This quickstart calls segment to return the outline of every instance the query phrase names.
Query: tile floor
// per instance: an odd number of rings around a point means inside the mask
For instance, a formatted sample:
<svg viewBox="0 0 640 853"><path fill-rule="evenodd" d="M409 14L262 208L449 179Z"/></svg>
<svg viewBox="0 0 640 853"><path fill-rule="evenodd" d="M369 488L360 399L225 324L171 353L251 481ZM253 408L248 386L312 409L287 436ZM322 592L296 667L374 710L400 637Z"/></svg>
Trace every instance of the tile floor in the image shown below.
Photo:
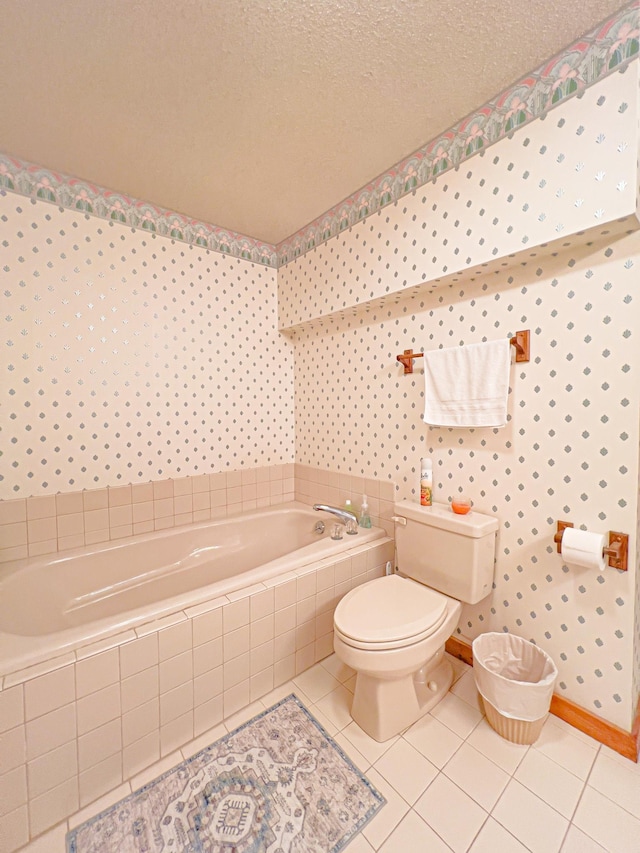
<svg viewBox="0 0 640 853"><path fill-rule="evenodd" d="M79 824L290 693L294 691L337 742L387 799L387 804L347 847L348 853L468 853L602 853L640 853L640 767L550 715L538 741L531 747L511 744L498 736L489 726L481 713L471 668L452 658L456 678L449 693L435 709L399 736L382 744L373 741L350 719L349 712L355 676L333 655L147 770L68 820L71 827ZM64 853L65 822L22 849L21 853Z"/></svg>

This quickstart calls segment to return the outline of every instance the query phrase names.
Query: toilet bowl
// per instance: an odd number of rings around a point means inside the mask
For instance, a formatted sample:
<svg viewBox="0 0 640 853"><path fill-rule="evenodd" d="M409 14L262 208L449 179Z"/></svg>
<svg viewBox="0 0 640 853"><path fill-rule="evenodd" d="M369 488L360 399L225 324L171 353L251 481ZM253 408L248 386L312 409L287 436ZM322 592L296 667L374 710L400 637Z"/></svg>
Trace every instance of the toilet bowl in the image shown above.
<svg viewBox="0 0 640 853"><path fill-rule="evenodd" d="M446 693L452 681L452 668L444 658L444 644L457 625L461 609L459 602L407 578L391 575L368 582L353 589L339 603L334 614L334 650L342 661L357 672L356 684L351 714L360 727L377 741L384 741L406 728L431 709Z"/></svg>
<svg viewBox="0 0 640 853"><path fill-rule="evenodd" d="M393 574L372 580L353 589L340 600L334 613L334 649L339 659L357 673L351 716L365 732L378 741L384 741L401 732L434 707L447 692L452 680L452 669L445 657L445 643L457 627L463 602L474 604L489 594L493 578L497 519L474 512L454 517L449 507L436 504L427 508L404 501L395 505L396 541L399 574Z"/></svg>

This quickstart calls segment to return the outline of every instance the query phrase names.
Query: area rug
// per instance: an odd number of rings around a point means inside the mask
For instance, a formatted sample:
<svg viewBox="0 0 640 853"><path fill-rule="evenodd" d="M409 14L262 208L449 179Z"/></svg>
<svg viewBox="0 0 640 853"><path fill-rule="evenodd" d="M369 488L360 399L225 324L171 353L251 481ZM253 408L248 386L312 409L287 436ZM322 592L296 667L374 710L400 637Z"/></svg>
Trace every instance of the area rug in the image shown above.
<svg viewBox="0 0 640 853"><path fill-rule="evenodd" d="M383 797L360 772L293 693L280 702L90 820L70 831L67 836L67 853L336 853L344 848L386 802Z"/></svg>

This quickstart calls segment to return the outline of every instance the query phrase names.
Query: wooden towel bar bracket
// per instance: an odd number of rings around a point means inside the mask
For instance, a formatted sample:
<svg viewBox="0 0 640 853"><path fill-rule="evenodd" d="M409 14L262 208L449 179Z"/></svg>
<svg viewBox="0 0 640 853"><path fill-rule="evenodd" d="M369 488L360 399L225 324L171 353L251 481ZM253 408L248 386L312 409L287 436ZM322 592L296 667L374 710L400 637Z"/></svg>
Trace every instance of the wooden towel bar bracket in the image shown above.
<svg viewBox="0 0 640 853"><path fill-rule="evenodd" d="M516 349L515 361L518 363L530 362L530 330L522 330L517 332L510 339L510 344ZM400 355L396 355L396 360L404 365L404 375L413 373L413 360L417 358L422 358L425 353L414 353L412 349L407 349Z"/></svg>

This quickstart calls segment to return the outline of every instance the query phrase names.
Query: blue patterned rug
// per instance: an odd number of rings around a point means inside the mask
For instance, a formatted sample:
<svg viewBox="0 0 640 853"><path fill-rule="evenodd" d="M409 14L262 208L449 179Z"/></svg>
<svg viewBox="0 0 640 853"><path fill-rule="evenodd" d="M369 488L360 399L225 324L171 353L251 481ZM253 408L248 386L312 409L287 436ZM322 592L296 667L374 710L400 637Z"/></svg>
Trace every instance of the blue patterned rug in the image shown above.
<svg viewBox="0 0 640 853"><path fill-rule="evenodd" d="M67 853L336 853L344 848L386 802L293 694L92 819L67 833Z"/></svg>

